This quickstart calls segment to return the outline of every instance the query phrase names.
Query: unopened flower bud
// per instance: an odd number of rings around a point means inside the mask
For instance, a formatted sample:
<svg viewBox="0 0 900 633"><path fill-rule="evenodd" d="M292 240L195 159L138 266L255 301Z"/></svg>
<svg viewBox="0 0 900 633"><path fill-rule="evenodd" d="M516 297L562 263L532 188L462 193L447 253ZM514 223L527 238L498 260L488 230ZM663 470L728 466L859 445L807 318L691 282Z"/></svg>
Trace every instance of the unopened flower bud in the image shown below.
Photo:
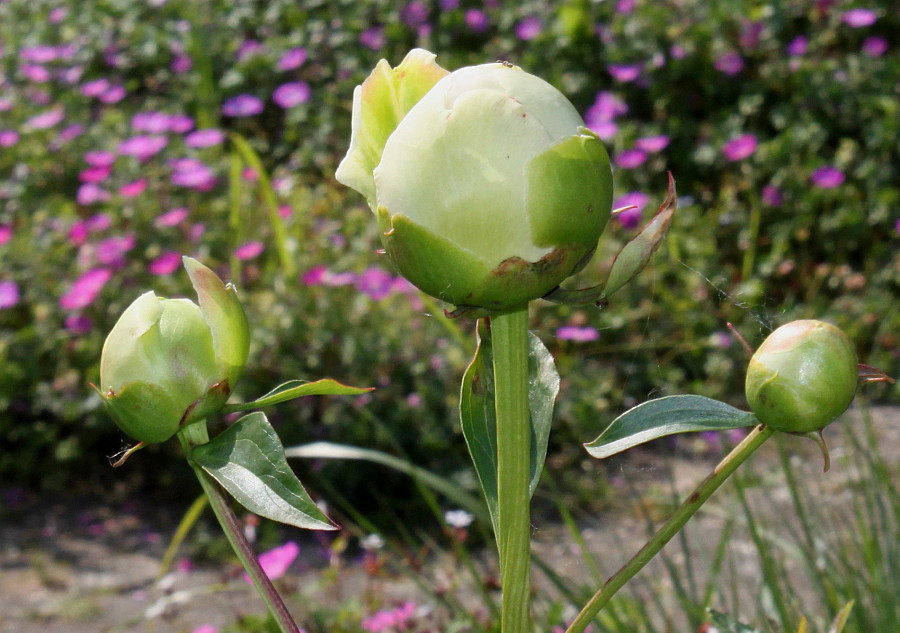
<svg viewBox="0 0 900 633"><path fill-rule="evenodd" d="M587 263L607 222L611 206L612 180L608 156L601 140L587 128L572 104L555 87L511 64L495 63L463 68L449 74L434 62L434 55L417 48L394 70L382 61L354 94L352 146L336 172L338 180L364 194L377 217L385 249L400 273L425 292L454 305L499 310L518 307L549 292Z"/></svg>
<svg viewBox="0 0 900 633"><path fill-rule="evenodd" d="M760 421L777 430L794 433L807 433L821 430L845 411L855 396L858 379L857 357L852 342L841 330L830 324L815 320L798 320L780 327L769 336L752 356L746 376L745 391L750 408Z"/></svg>
<svg viewBox="0 0 900 633"><path fill-rule="evenodd" d="M124 432L139 441L149 443L162 442L174 435L182 426L201 420L218 410L225 404L246 363L249 346L249 326L233 286L224 284L212 271L195 260L185 257L184 263L198 296L199 306L188 299L163 299L149 291L137 298L124 312L108 336L103 348L100 367L100 392L114 420Z"/></svg>

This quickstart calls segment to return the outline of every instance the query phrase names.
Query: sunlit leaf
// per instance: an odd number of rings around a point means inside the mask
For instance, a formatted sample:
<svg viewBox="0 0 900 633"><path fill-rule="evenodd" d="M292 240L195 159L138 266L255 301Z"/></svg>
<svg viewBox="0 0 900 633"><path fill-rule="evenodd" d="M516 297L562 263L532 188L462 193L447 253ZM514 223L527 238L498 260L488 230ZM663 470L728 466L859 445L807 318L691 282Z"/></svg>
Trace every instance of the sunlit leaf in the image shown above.
<svg viewBox="0 0 900 633"><path fill-rule="evenodd" d="M336 528L311 499L287 463L281 441L263 413L257 412L245 416L209 442L195 447L190 457L231 494L236 500L253 513L280 522L306 529L332 530Z"/></svg>
<svg viewBox="0 0 900 633"><path fill-rule="evenodd" d="M590 455L597 458L605 458L654 439L679 433L705 431L718 431L757 425L758 421L752 413L742 411L722 402L696 395L675 395L647 401L633 408L616 418L598 438L584 445Z"/></svg>
<svg viewBox="0 0 900 633"><path fill-rule="evenodd" d="M313 395L359 395L373 390L373 388L360 388L344 385L332 379L323 379L313 382L294 380L286 382L259 398L250 402L226 405L221 411L227 413L263 408L301 397Z"/></svg>

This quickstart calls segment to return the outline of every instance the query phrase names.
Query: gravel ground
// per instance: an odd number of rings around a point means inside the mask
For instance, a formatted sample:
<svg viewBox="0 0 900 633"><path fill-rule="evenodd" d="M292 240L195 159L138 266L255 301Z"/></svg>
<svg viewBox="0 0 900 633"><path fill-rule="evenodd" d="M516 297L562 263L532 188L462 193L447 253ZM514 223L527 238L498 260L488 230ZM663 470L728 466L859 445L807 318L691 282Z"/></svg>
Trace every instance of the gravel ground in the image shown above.
<svg viewBox="0 0 900 633"><path fill-rule="evenodd" d="M159 583L156 579L162 554L179 516L177 511L139 511L133 508L111 508L92 502L64 502L48 499L24 499L18 511L0 525L0 633L105 633L136 631L159 633L188 633L202 624L225 625L246 614L261 614L263 605L235 567L194 569L175 572ZM645 540L647 528L635 508L639 505L657 518L669 505L673 488L683 497L709 472L712 461L685 453L663 456L656 452L638 450L617 465L623 479L630 481L636 490L623 489L620 509L583 524L582 532L587 548L597 556L604 575L616 570ZM284 580L290 605L300 611L307 600L333 604L374 591L386 601L424 598L408 580L383 575L373 581L358 564L330 576L321 548L307 533L297 532L302 557ZM853 471L844 464L848 449L843 432L830 427L827 434L832 456L832 471L823 477L820 458L813 444L791 439L798 450L798 479L809 484L823 504L844 505L852 495ZM673 543L666 551L676 565L690 556L701 584L711 555L697 552L714 545L728 517L739 514L733 490L728 483L688 526L689 553ZM791 521L790 499L777 463L777 450L770 442L752 459L761 482L748 493L750 504L774 525ZM535 518L534 550L561 575L571 580L588 579L580 549L557 522ZM895 473L900 462L900 407L882 407L872 411L880 449ZM736 531L730 546L731 570L745 587L753 587L759 578L756 550L746 535ZM635 595L648 597L651 592L672 596L664 567L655 561L639 578ZM458 561L436 558L422 572L439 585L451 586L458 571ZM842 424L859 424L853 411ZM748 605L721 605L740 611ZM536 583L545 582L538 572Z"/></svg>

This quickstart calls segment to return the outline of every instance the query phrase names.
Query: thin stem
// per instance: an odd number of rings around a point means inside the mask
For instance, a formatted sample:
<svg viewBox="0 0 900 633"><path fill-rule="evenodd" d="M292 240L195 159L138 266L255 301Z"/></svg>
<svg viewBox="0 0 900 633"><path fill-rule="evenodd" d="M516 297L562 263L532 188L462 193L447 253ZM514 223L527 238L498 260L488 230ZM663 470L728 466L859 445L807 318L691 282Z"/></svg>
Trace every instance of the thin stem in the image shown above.
<svg viewBox="0 0 900 633"><path fill-rule="evenodd" d="M531 437L528 403L528 346L527 333L528 315L527 306L522 309L490 318L493 360L498 458L498 543L502 589L501 606L501 632L506 633L526 633L531 631L529 602L530 588L530 498L529 494Z"/></svg>
<svg viewBox="0 0 900 633"><path fill-rule="evenodd" d="M565 633L582 633L596 615L609 601L625 583L635 575L678 533L692 516L744 461L772 435L775 431L768 427L758 426L737 446L731 451L697 487L669 519L639 551L595 593L567 629Z"/></svg>
<svg viewBox="0 0 900 633"><path fill-rule="evenodd" d="M250 544L245 537L239 521L232 509L229 500L217 482L188 457L190 463L208 499L211 507L234 551L282 633L300 633L300 629L294 621L278 592L261 566ZM201 421L184 428L178 435L189 457L191 447L206 443L208 439L206 424Z"/></svg>

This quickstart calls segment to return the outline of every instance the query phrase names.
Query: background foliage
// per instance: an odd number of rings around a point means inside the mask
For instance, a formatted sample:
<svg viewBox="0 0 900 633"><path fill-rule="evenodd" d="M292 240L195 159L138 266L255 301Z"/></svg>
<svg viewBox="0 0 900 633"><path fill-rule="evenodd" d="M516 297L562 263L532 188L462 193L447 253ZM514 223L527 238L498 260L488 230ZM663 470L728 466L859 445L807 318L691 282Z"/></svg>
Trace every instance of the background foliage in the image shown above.
<svg viewBox="0 0 900 633"><path fill-rule="evenodd" d="M348 144L352 90L382 56L396 65L412 46L426 47L448 68L507 59L559 86L605 139L617 165L615 181L620 204L638 203L645 218L663 198L666 170L677 178L681 207L664 249L640 278L603 311L537 304L532 315L534 329L555 355L563 381L550 453L560 472L584 459L578 444L595 436L618 412L652 395L695 392L742 406L744 352L725 334L731 321L755 344L774 326L800 316L827 319L848 331L864 360L897 374L898 204L899 63L896 50L900 20L889 2L868 2L862 14L853 2L668 1L458 2L179 0L73 2L8 0L0 9L0 482L53 489L72 479L105 486L112 478L104 460L123 442L93 390L103 337L126 306L146 288L165 296L187 296L190 287L176 260L180 253L196 257L238 282L254 330L250 366L237 395L249 400L285 379L330 377L379 390L357 399L307 399L269 414L287 445L320 439L383 449L474 486L454 411L459 378L472 351L472 322L444 320L439 307L396 278L379 255L375 225L362 200L333 181L334 170ZM132 480L177 497L182 469L160 467L175 446L165 445L127 464ZM374 496L365 466L312 465L350 494ZM612 221L600 249L608 254L632 234L640 218L633 210ZM379 490L403 496L405 484L378 473ZM607 258L600 256L574 282L591 283ZM222 131L205 139L190 136L197 129Z"/></svg>

